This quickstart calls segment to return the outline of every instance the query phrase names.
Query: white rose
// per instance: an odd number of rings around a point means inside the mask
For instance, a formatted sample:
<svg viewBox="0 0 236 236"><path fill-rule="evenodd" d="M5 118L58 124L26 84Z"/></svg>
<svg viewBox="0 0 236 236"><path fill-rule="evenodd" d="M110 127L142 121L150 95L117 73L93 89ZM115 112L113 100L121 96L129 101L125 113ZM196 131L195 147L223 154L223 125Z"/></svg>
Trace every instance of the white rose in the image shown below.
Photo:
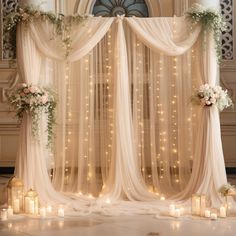
<svg viewBox="0 0 236 236"><path fill-rule="evenodd" d="M36 93L37 91L37 87L33 86L31 86L30 88L29 86L29 91L32 93Z"/></svg>
<svg viewBox="0 0 236 236"><path fill-rule="evenodd" d="M210 88L209 84L205 84L204 87L204 89L209 90L207 89L211 89Z"/></svg>
<svg viewBox="0 0 236 236"><path fill-rule="evenodd" d="M48 96L47 95L43 95L41 98L41 102L42 104L46 104L48 101Z"/></svg>
<svg viewBox="0 0 236 236"><path fill-rule="evenodd" d="M216 99L215 98L211 98L210 101L213 105L214 104L216 103Z"/></svg>
<svg viewBox="0 0 236 236"><path fill-rule="evenodd" d="M26 88L27 86L27 84L25 83L21 83L23 84L18 84L18 86L16 87L21 88Z"/></svg>

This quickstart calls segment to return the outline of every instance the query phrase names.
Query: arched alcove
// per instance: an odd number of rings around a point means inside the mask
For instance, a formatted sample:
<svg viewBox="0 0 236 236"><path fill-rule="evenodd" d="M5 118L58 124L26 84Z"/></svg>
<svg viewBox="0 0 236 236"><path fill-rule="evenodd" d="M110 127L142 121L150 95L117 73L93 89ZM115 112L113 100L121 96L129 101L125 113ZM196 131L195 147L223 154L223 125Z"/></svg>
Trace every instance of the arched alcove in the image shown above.
<svg viewBox="0 0 236 236"><path fill-rule="evenodd" d="M94 5L92 13L96 16L113 17L119 15L124 15L128 17L131 16L144 17L148 17L149 15L148 8L146 3L145 0L96 0L95 4Z"/></svg>
<svg viewBox="0 0 236 236"><path fill-rule="evenodd" d="M162 16L162 12L161 7L160 0L125 0L121 1L115 0L91 0L85 1L81 0L77 0L74 11L75 12L82 14L86 13L87 14L93 14L94 8L101 2L100 6L104 5L104 11L107 11L105 5L107 5L109 10L109 4L111 9L112 7L113 11L114 9L115 4L118 3L116 8L114 12L114 13L118 12L123 13L121 12L125 13L123 5L131 14L138 16L147 17L147 15L144 15L148 13L148 16ZM138 12L141 7L143 13L141 14ZM118 9L118 5L121 5L120 9L119 7ZM144 12L146 11L147 13Z"/></svg>

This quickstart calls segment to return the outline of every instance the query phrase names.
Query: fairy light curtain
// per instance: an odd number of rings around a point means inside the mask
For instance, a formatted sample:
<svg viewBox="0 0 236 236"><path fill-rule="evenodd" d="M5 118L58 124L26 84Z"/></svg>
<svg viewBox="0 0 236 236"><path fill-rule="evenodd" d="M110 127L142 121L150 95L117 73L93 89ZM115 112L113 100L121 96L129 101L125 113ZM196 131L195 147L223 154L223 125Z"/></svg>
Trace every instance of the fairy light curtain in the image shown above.
<svg viewBox="0 0 236 236"><path fill-rule="evenodd" d="M195 192L208 194L216 205L220 200L217 194L218 189L226 180L220 134L219 113L214 107L208 108L193 107L189 101L194 89L203 83L216 84L217 66L212 35L208 33L202 37L200 25L191 30L183 18L125 18L121 17L111 18L90 17L83 24L72 28L72 50L66 62L60 41L50 39L53 34L53 26L46 22L29 23L27 27L19 25L17 33L17 49L19 73L25 82L53 87L58 92L57 123L55 148L52 156L44 146L45 140L43 129L39 142L32 141L31 132L30 116L25 116L20 133L20 148L15 173L24 180L26 188L35 187L42 203L60 203L73 205L74 209L95 199L95 202L124 200L155 201L163 197L178 200L188 199ZM54 173L49 178L49 173L52 168ZM202 40L205 40L205 48L202 47Z"/></svg>

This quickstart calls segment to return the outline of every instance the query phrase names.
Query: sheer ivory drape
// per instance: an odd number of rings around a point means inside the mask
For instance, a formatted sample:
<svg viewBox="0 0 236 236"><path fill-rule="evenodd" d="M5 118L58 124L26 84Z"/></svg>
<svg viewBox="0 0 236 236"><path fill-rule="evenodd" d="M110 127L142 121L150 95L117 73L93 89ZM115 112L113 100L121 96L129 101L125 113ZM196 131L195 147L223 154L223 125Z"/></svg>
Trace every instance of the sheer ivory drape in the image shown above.
<svg viewBox="0 0 236 236"><path fill-rule="evenodd" d="M25 82L55 87L58 94L57 123L55 149L52 157L44 147L43 129L39 144L32 141L29 116L24 118L21 128L21 139L16 174L25 181L26 188L35 187L39 194L42 203L48 202L67 203L76 207L94 198L100 197L98 202L123 199L145 201L154 201L163 196L178 200L188 199L195 192L208 194L214 203L218 203L217 190L226 180L220 136L219 115L215 108L202 109L191 106L190 99L193 89L205 82L214 84L217 76L217 67L212 36L205 38L207 46L202 50L201 28L197 26L192 32L183 18L151 18L147 19L119 17L115 18L90 18L72 30L72 51L66 63L64 59L64 52L58 39L51 39L54 30L52 26L46 22L29 23L29 27L19 26L17 35L18 49L18 64L20 75ZM53 168L52 184L47 172ZM72 197L66 196L58 192L65 192Z"/></svg>

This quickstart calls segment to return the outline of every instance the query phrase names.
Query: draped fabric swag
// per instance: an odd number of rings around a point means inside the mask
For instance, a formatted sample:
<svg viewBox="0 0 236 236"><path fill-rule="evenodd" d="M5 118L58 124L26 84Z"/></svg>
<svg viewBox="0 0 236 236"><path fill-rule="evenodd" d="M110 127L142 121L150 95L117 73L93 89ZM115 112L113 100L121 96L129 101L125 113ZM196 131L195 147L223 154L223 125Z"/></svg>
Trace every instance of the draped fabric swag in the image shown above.
<svg viewBox="0 0 236 236"><path fill-rule="evenodd" d="M53 155L45 148L45 120L43 116L40 140L36 141L32 138L30 116L25 115L20 129L20 144L16 168L16 175L23 179L26 189L35 188L39 194L41 203L68 204L78 209L92 201L99 203L126 200L147 202L154 201L160 206L159 199L163 197L178 201L188 200L195 192L209 195L214 205L221 202L217 191L226 181L225 168L221 142L219 117L218 110L214 107L205 108L192 106L190 100L193 90L204 83L216 84L217 72L217 63L214 47L214 41L211 33L202 34L201 27L197 26L191 30L184 18L126 18L122 17L112 18L90 17L83 23L71 29L71 53L65 61L65 51L54 33L55 27L49 23L40 21L18 26L17 35L17 57L19 74L24 82L54 88L58 95L56 137Z"/></svg>

